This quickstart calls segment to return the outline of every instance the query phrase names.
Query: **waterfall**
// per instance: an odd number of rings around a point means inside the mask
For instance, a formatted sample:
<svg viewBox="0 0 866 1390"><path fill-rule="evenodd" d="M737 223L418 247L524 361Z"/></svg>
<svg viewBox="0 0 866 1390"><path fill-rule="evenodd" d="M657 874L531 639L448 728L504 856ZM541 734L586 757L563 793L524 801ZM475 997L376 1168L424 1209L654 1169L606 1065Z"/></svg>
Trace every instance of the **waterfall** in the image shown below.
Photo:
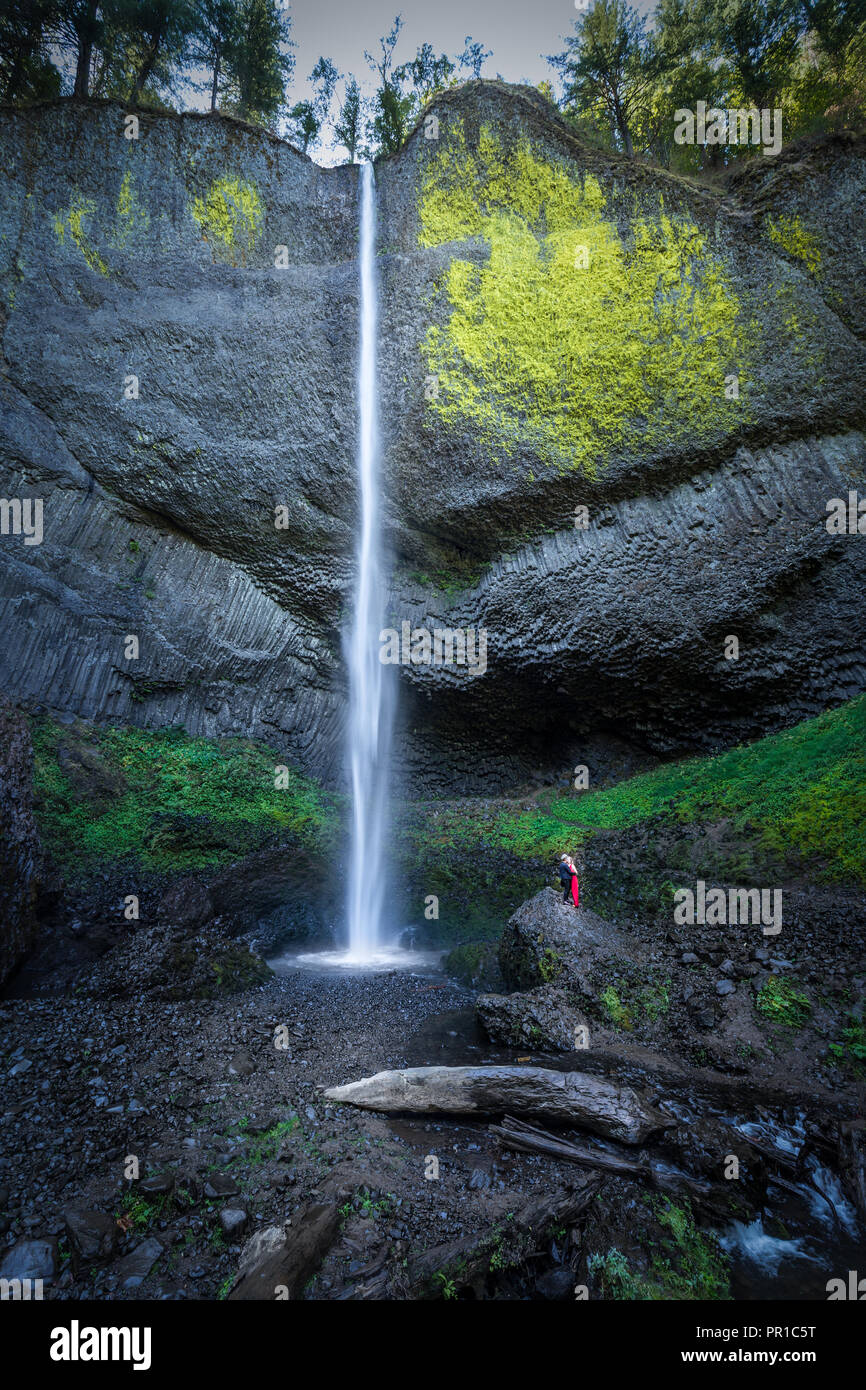
<svg viewBox="0 0 866 1390"><path fill-rule="evenodd" d="M389 787L389 757L393 720L393 686L388 669L379 660L379 633L385 625L386 594L381 523L380 441L379 434L376 362L377 335L376 228L375 188L372 164L363 164L360 173L360 344L358 382L359 439L357 454L360 506L355 603L352 629L348 645L349 705L348 733L352 799L352 830L349 848L348 885L349 958L361 961L374 957L383 946L386 892L385 849Z"/></svg>

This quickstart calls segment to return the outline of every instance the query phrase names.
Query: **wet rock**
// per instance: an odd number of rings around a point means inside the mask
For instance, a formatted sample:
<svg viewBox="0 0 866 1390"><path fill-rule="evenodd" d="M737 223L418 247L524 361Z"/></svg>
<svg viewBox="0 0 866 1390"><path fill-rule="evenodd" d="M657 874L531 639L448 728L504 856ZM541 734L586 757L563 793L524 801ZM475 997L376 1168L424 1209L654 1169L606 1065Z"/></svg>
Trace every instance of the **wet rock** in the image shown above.
<svg viewBox="0 0 866 1390"><path fill-rule="evenodd" d="M211 1174L204 1181L204 1196L212 1200L237 1195L240 1190L234 1179L226 1174Z"/></svg>
<svg viewBox="0 0 866 1390"><path fill-rule="evenodd" d="M500 942L499 960L505 982L514 989L530 989L542 985L557 983L595 997L595 988L591 978L593 965L603 964L607 970L617 961L634 962L643 958L644 950L636 939L588 909L575 910L554 888L541 891L522 905L508 921Z"/></svg>
<svg viewBox="0 0 866 1390"><path fill-rule="evenodd" d="M258 1264L265 1257L279 1250L284 1244L286 1237L285 1225L274 1225L255 1232L247 1241L242 1249L238 1267L238 1277L242 1276Z"/></svg>
<svg viewBox="0 0 866 1390"><path fill-rule="evenodd" d="M537 1279L535 1287L537 1291L543 1298L553 1301L571 1300L574 1296L574 1288L576 1281L573 1271L564 1267L559 1267L548 1271Z"/></svg>
<svg viewBox="0 0 866 1390"><path fill-rule="evenodd" d="M717 982L715 987L717 995L724 996L734 993L736 989L735 983L729 979L725 979Z"/></svg>
<svg viewBox="0 0 866 1390"><path fill-rule="evenodd" d="M32 786L33 757L29 726L24 715L4 697L0 699L0 924L0 986L11 975L35 944L37 932L37 899L44 886L44 867L41 846L32 808L33 797Z"/></svg>
<svg viewBox="0 0 866 1390"><path fill-rule="evenodd" d="M69 1241L79 1261L103 1261L112 1258L118 1242L119 1232L116 1221L105 1213L82 1206L71 1206L64 1211L64 1220Z"/></svg>
<svg viewBox="0 0 866 1390"><path fill-rule="evenodd" d="M146 1195L153 1196L168 1195L174 1188L174 1177L169 1174L149 1176L140 1180L138 1184L138 1190Z"/></svg>
<svg viewBox="0 0 866 1390"><path fill-rule="evenodd" d="M240 1208L229 1207L222 1210L219 1217L220 1226L227 1237L235 1238L243 1232L248 1223L248 1213Z"/></svg>
<svg viewBox="0 0 866 1390"><path fill-rule="evenodd" d="M249 1052L244 1049L240 1049L233 1056L229 1064L229 1069L230 1074L244 1078L253 1074L256 1069L256 1064Z"/></svg>
<svg viewBox="0 0 866 1390"><path fill-rule="evenodd" d="M129 1290L139 1287L163 1253L163 1244L153 1236L142 1242L117 1262L114 1268L121 1289Z"/></svg>
<svg viewBox="0 0 866 1390"><path fill-rule="evenodd" d="M19 1241L4 1253L0 1265L0 1279L25 1279L51 1281L54 1277L56 1266L56 1248L53 1241L42 1239L30 1239Z"/></svg>
<svg viewBox="0 0 866 1390"><path fill-rule="evenodd" d="M479 1022L491 1038L513 1046L524 1045L541 1050L572 1051L579 1047L578 1028L586 1026L586 1019L571 1003L564 989L556 985L542 985L530 991L508 995L480 995L476 1002L476 1012Z"/></svg>

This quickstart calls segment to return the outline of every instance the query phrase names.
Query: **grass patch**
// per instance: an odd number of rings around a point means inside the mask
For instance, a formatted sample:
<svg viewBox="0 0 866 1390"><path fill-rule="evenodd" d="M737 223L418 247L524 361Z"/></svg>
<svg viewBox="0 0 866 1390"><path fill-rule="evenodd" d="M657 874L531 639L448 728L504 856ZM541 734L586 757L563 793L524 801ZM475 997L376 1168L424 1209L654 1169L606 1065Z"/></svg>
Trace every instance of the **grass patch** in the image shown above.
<svg viewBox="0 0 866 1390"><path fill-rule="evenodd" d="M614 1247L605 1254L595 1253L588 1258L589 1269L601 1286L605 1298L621 1301L664 1301L727 1300L731 1298L727 1260L714 1234L697 1229L688 1201L679 1206L666 1198L660 1199L645 1198L664 1234L657 1245L652 1241L646 1242L654 1251L647 1274L639 1274L632 1270L625 1255Z"/></svg>
<svg viewBox="0 0 866 1390"><path fill-rule="evenodd" d="M237 739L209 740L189 737L181 727L150 731L128 728L103 728L74 733L44 718L33 725L35 810L41 833L55 860L72 871L89 863L133 857L147 870L189 870L232 862L279 836L287 836L307 848L326 855L337 841L338 802L311 780L289 769L286 789L275 789L275 768L283 764L280 756L260 743Z"/></svg>
<svg viewBox="0 0 866 1390"><path fill-rule="evenodd" d="M858 1076L866 1075L866 1021L852 1013L848 1015L850 1022L842 1028L841 1041L831 1043L827 1049L832 1064L850 1068Z"/></svg>
<svg viewBox="0 0 866 1390"><path fill-rule="evenodd" d="M808 1020L812 1011L812 1006L806 995L797 989L786 977L770 975L756 995L755 1008L759 1015L766 1020L792 1028L801 1028Z"/></svg>
<svg viewBox="0 0 866 1390"><path fill-rule="evenodd" d="M553 861L564 845L575 849L596 831L629 829L659 819L674 825L727 823L731 829L790 866L812 865L818 877L829 882L866 883L866 694L838 708L782 732L720 754L665 765L605 790L581 793L559 792L538 800L532 810L507 806L485 813L476 806L431 808L410 827L411 838L423 844L426 860L455 848L502 850L520 858Z"/></svg>

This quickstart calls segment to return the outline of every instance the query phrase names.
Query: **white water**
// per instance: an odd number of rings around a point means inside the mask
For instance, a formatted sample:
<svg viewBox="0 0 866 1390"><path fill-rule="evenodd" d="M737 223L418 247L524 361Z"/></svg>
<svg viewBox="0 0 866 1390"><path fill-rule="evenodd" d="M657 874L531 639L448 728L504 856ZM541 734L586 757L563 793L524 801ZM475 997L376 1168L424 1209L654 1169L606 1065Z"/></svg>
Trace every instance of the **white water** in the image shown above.
<svg viewBox="0 0 866 1390"><path fill-rule="evenodd" d="M388 669L379 660L379 633L385 625L386 591L381 524L380 448L376 362L377 333L376 220L375 188L371 164L363 165L360 172L360 345L358 384L359 435L358 458L360 510L355 609L347 653L349 681L349 712L348 729L352 800L352 826L347 865L349 938L346 964L380 964L395 948L386 938L385 909L387 898L385 850L394 695Z"/></svg>

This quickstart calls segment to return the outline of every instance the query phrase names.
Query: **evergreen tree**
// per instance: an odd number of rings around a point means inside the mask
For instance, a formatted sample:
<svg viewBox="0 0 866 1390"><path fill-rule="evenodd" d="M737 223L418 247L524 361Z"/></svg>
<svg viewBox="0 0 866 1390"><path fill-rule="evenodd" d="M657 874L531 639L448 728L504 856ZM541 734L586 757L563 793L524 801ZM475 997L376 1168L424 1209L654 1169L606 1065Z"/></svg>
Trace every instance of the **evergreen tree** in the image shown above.
<svg viewBox="0 0 866 1390"><path fill-rule="evenodd" d="M282 18L274 0L239 0L237 24L230 47L225 53L225 67L235 109L242 118L263 124L273 123L284 103L286 85L294 66L288 18Z"/></svg>
<svg viewBox="0 0 866 1390"><path fill-rule="evenodd" d="M764 109L777 105L797 57L803 22L799 0L696 0L695 21L706 29L714 54L729 67L737 104Z"/></svg>
<svg viewBox="0 0 866 1390"><path fill-rule="evenodd" d="M139 101L146 86L152 82L158 87L170 87L174 69L187 58L189 46L195 29L195 12L191 0L126 0L124 10L125 18L133 37L138 56L135 74L131 87L130 101Z"/></svg>
<svg viewBox="0 0 866 1390"><path fill-rule="evenodd" d="M5 0L0 9L0 99L11 102L26 98L59 96L61 84L60 74L49 58L49 33L58 21L58 6L54 0Z"/></svg>
<svg viewBox="0 0 866 1390"><path fill-rule="evenodd" d="M417 51L415 58L394 71L394 83L400 90L408 81L412 88L412 103L415 112L425 105L435 93L450 85L455 66L444 53L437 58L431 44L425 42Z"/></svg>
<svg viewBox="0 0 866 1390"><path fill-rule="evenodd" d="M302 151L306 154L311 143L315 142L319 134L320 124L313 103L308 100L303 100L293 106L289 112L290 131L300 144Z"/></svg>
<svg viewBox="0 0 866 1390"><path fill-rule="evenodd" d="M207 67L211 74L210 86L211 90L210 109L217 109L225 55L230 52L237 36L240 16L239 0L196 0L195 23L193 38L192 57Z"/></svg>
<svg viewBox="0 0 866 1390"><path fill-rule="evenodd" d="M657 74L652 42L646 34L645 21L623 0L595 0L595 5L575 24L576 34L566 39L566 52L547 60L563 75L566 89L566 106L583 110L599 109L608 123L613 142L629 156L634 156L634 132L645 123Z"/></svg>
<svg viewBox="0 0 866 1390"><path fill-rule="evenodd" d="M350 75L346 83L345 96L338 121L335 124L335 134L338 142L347 149L350 162L354 163L363 137L364 129L363 106L359 85L354 75Z"/></svg>

